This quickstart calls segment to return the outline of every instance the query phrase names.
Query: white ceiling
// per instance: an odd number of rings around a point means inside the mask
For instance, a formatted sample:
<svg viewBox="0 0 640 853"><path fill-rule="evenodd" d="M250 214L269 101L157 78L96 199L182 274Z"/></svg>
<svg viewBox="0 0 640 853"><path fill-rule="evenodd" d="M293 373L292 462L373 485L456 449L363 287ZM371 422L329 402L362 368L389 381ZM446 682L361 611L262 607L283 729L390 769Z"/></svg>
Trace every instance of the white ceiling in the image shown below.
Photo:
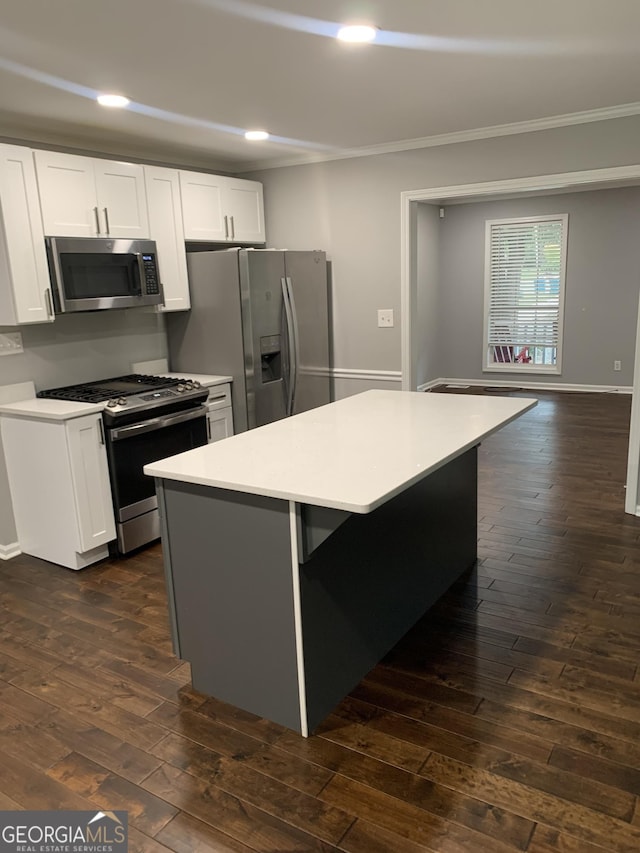
<svg viewBox="0 0 640 853"><path fill-rule="evenodd" d="M374 146L373 150L418 146L418 139L595 110L615 114L639 113L640 47L640 0L317 0L0 0L0 133L2 137L234 171L292 161L340 156ZM379 44L348 46L333 39L338 23L370 21L380 27ZM92 96L103 91L124 93L134 102L128 111L106 110L95 103ZM259 143L247 143L240 133L248 128L267 128L277 139Z"/></svg>

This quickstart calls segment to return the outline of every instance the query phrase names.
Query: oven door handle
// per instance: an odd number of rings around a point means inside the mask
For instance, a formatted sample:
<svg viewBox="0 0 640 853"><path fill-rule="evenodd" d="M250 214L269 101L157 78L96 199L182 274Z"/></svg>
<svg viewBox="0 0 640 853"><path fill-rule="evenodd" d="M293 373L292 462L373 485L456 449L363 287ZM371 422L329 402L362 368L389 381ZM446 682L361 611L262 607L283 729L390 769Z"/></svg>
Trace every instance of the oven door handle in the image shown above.
<svg viewBox="0 0 640 853"><path fill-rule="evenodd" d="M126 426L109 429L108 433L111 441L118 441L145 433L154 431L168 427L172 425L189 421L205 416L206 410L204 406L197 406L199 407L187 411L137 422Z"/></svg>

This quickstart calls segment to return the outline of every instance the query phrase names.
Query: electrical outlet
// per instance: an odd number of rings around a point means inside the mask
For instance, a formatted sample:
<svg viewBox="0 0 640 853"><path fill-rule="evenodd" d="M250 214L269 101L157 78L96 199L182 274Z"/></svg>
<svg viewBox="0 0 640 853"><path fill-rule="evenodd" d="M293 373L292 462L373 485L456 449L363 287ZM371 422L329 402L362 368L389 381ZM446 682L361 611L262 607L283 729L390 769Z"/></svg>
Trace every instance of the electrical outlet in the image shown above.
<svg viewBox="0 0 640 853"><path fill-rule="evenodd" d="M614 364L613 367L614 371L621 371L621 361L619 360L614 360Z"/></svg>
<svg viewBox="0 0 640 853"><path fill-rule="evenodd" d="M23 352L22 337L21 333L17 332L13 333L8 333L0 334L0 355L9 355Z"/></svg>
<svg viewBox="0 0 640 853"><path fill-rule="evenodd" d="M379 309L377 313L378 315L378 327L393 327L394 325L393 309Z"/></svg>

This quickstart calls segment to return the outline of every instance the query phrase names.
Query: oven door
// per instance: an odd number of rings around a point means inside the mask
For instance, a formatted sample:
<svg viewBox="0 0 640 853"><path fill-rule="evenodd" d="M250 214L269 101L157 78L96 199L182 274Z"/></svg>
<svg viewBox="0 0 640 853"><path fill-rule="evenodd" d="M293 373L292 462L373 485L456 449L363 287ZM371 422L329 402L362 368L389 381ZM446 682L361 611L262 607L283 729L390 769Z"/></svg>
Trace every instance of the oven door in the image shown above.
<svg viewBox="0 0 640 853"><path fill-rule="evenodd" d="M203 404L189 409L140 420L123 426L107 425L105 432L113 500L117 527L119 552L123 554L159 537L159 523L154 479L142 473L146 464L207 444L206 408Z"/></svg>

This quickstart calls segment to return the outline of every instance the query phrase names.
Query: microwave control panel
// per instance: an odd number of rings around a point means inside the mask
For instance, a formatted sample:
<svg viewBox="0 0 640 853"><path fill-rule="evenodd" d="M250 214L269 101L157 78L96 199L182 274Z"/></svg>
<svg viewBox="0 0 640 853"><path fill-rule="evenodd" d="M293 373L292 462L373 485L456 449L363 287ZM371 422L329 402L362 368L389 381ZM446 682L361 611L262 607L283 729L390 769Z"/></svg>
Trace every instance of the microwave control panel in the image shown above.
<svg viewBox="0 0 640 853"><path fill-rule="evenodd" d="M151 254L144 254L142 257L145 273L145 292L148 294L159 294L159 282L155 255Z"/></svg>

